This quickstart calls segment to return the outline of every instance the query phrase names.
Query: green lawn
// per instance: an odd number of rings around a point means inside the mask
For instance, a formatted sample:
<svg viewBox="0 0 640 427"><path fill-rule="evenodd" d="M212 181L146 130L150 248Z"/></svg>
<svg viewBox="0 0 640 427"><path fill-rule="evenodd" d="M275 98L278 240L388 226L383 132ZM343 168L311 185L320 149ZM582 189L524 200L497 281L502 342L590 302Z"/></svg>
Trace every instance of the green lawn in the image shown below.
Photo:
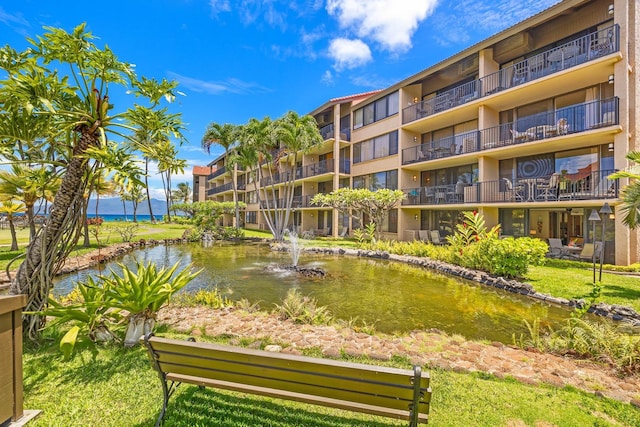
<svg viewBox="0 0 640 427"><path fill-rule="evenodd" d="M152 426L161 406L161 387L156 373L151 369L146 351L141 347L127 350L114 346L95 348L81 342L70 362L63 362L56 345L47 340L39 347L26 345L24 358L25 408L45 411L29 426ZM501 379L485 374L467 374L430 369L433 393L430 426L517 426L532 425L577 426L627 426L640 425L640 410L629 405L569 388L525 385L514 380ZM190 427L197 426L309 426L314 427L353 426L404 426L405 422L284 401L182 385L171 399L165 425ZM398 359L392 365L408 368L408 362ZM162 331L163 335L181 336Z"/></svg>
<svg viewBox="0 0 640 427"><path fill-rule="evenodd" d="M532 285L538 292L564 298L571 299L585 298L591 292L593 281L593 269L585 263L580 263L569 261L549 260L546 266L530 267L526 281ZM613 274L603 271L602 278L602 291L600 301L632 307L635 311L640 312L640 275ZM599 269L596 273L596 280L599 280Z"/></svg>

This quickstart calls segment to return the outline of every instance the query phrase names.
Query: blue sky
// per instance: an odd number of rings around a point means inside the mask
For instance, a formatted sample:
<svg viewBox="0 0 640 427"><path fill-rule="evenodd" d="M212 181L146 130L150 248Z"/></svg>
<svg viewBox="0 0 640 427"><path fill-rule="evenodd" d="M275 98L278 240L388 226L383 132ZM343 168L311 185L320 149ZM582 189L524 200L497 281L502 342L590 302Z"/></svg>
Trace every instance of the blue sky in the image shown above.
<svg viewBox="0 0 640 427"><path fill-rule="evenodd" d="M28 46L25 38L44 33L43 26L61 27L69 31L83 21L96 37L98 46L108 45L121 60L134 63L139 75L177 80L183 94L171 108L173 112L181 112L187 127L186 136L189 142L181 147L180 154L190 165L183 176L173 177L173 183L191 181L190 168L194 165L206 165L221 152L215 147L209 155L200 148L200 140L209 122L243 124L253 117L279 117L291 109L304 115L332 98L384 88L436 63L554 4L556 0L523 1L507 0L230 0L112 0L107 2L75 1L16 0L0 3L0 42L21 50ZM159 178L151 181L158 198L161 185Z"/></svg>

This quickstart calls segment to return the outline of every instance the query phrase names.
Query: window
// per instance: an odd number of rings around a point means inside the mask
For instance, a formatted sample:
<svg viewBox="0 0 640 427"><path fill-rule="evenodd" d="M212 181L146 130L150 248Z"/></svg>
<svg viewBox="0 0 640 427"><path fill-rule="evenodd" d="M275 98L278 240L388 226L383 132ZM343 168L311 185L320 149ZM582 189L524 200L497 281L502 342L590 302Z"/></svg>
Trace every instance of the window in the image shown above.
<svg viewBox="0 0 640 427"><path fill-rule="evenodd" d="M393 132L377 137L373 139L354 144L353 148L354 156L354 163L357 163L365 161L394 155L398 153L398 137L397 130Z"/></svg>
<svg viewBox="0 0 640 427"><path fill-rule="evenodd" d="M397 170L393 170L389 171L381 172L373 174L358 176L353 178L353 188L365 188L374 191L378 189L389 189L394 190L398 188L398 174Z"/></svg>
<svg viewBox="0 0 640 427"><path fill-rule="evenodd" d="M381 227L382 231L392 233L397 233L398 211L397 209L391 209L388 213Z"/></svg>
<svg viewBox="0 0 640 427"><path fill-rule="evenodd" d="M354 111L354 129L357 129L367 125L386 118L393 115L397 114L399 110L399 95L398 91L366 105Z"/></svg>
<svg viewBox="0 0 640 427"><path fill-rule="evenodd" d="M255 211L247 211L246 213L246 217L245 222L251 224L257 224L257 212Z"/></svg>

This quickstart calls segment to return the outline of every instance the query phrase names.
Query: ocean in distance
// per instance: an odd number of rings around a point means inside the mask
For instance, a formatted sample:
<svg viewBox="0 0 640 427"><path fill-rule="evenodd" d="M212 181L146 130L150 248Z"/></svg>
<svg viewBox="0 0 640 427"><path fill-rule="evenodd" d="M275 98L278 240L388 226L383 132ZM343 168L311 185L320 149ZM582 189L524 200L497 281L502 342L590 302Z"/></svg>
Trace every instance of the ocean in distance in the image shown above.
<svg viewBox="0 0 640 427"><path fill-rule="evenodd" d="M122 214L101 214L97 215L102 218L105 222L133 222L133 214L127 214L126 216ZM150 222L152 216L143 214L137 214L136 218L138 222ZM163 217L162 215L154 215L156 221L162 221ZM87 218L92 218L96 217L96 214L87 214Z"/></svg>

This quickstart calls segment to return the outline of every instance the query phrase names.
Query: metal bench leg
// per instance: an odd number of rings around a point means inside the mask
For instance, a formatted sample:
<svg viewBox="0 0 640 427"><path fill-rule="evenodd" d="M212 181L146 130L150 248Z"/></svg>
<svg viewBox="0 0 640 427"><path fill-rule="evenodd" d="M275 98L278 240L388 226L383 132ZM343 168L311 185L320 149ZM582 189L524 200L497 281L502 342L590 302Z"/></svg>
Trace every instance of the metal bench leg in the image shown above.
<svg viewBox="0 0 640 427"><path fill-rule="evenodd" d="M414 375L412 379L414 388L413 398L413 402L410 406L410 420L409 427L418 427L419 411L419 404L421 396L421 367L417 365L414 366Z"/></svg>

